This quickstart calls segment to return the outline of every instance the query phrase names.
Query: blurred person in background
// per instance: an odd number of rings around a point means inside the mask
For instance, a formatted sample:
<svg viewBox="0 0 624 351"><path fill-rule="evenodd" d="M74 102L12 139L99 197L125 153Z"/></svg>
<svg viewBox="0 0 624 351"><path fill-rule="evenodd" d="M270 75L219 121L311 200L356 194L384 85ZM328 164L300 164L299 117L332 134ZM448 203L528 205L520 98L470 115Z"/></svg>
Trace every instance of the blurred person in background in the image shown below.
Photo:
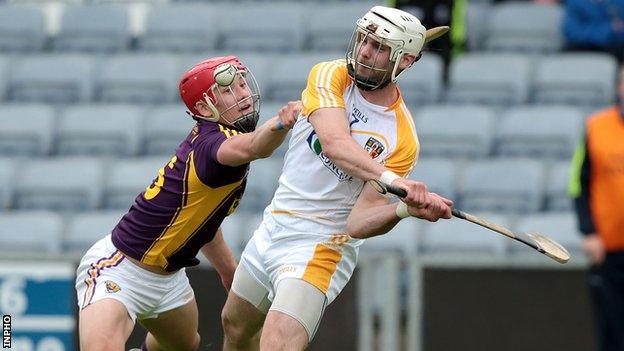
<svg viewBox="0 0 624 351"><path fill-rule="evenodd" d="M445 81L447 76L448 66L452 58L462 54L465 49L467 36L465 19L466 21L467 0L389 0L385 2L388 6L395 7L411 14L420 20L422 25L426 28L432 28L440 26L451 26L451 31L448 36L444 36L433 42L427 45L427 50L434 52L442 57L445 65Z"/></svg>
<svg viewBox="0 0 624 351"><path fill-rule="evenodd" d="M595 113L587 119L585 134L575 153L573 160L573 173L570 184L570 192L574 199L580 231L584 234L583 248L591 264L588 279L590 294L594 304L595 321L599 347L599 351L624 351L624 211L621 206L624 202L624 110L622 104L624 100L624 69L620 70L618 93L620 104Z"/></svg>
<svg viewBox="0 0 624 351"><path fill-rule="evenodd" d="M419 146L413 119L402 98L396 79L421 58L423 44L447 32L448 27L426 30L414 16L394 8L375 6L357 21L345 59L318 63L310 71L306 87L302 94L303 109L293 129L278 188L271 203L265 210L263 220L244 250L221 316L225 334L224 350L300 350L306 348L316 332L325 309L345 287L355 268L359 247L367 237L386 233L403 218L414 216L432 221L451 217L451 201L427 190L426 185L406 178L416 163ZM376 191L375 182L403 187L408 195L397 203L390 203L390 199Z"/></svg>
<svg viewBox="0 0 624 351"><path fill-rule="evenodd" d="M260 98L257 83L248 68L235 55L204 60L184 74L179 85L180 94L191 116L197 123L167 164L159 170L157 177L137 199L110 234L91 247L83 257L77 270L76 286L79 308L79 333L81 350L123 350L137 319L149 331L141 350L196 350L200 343L197 304L184 267L198 265L197 255L200 250L216 269L226 290L230 288L237 263L223 238L220 226L224 218L234 212L243 194L250 162L270 155L283 141L300 110L300 103L289 103L274 117L256 129L259 114ZM276 128L278 121L282 129Z"/></svg>
<svg viewBox="0 0 624 351"><path fill-rule="evenodd" d="M616 56L621 63L624 57L624 0L567 0L564 2L565 10L563 22L563 32L566 42L566 49L574 51L602 51L610 53Z"/></svg>

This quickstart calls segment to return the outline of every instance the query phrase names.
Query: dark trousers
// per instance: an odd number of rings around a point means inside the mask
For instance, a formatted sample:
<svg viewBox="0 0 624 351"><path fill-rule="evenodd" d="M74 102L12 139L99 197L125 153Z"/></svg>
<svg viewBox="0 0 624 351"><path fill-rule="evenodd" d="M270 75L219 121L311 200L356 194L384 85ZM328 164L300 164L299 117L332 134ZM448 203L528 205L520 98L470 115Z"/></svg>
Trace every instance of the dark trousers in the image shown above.
<svg viewBox="0 0 624 351"><path fill-rule="evenodd" d="M600 266L595 266L590 269L588 276L588 283L592 300L594 304L594 310L596 330L599 351L624 351L624 252L615 252L606 254L605 262Z"/></svg>

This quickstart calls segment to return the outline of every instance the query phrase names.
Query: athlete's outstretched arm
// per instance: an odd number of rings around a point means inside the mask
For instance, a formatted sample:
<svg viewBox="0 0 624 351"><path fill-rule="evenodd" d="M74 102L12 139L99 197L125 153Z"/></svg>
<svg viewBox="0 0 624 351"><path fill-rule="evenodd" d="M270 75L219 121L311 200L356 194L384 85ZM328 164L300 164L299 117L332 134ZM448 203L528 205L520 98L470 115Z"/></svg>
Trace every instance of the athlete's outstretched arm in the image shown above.
<svg viewBox="0 0 624 351"><path fill-rule="evenodd" d="M222 283L227 291L229 291L233 280L234 273L237 267L237 263L230 249L224 239L221 228L218 228L215 236L211 242L205 244L201 249L202 254L207 258L220 275Z"/></svg>
<svg viewBox="0 0 624 351"><path fill-rule="evenodd" d="M451 218L451 211L452 201L444 198L434 193L427 193L426 195L431 205L422 208L410 207L402 202L389 204L389 199L379 193L367 182L347 220L347 234L355 238L366 238L384 234L391 230L404 217L411 216L432 221L436 221L441 218ZM402 217L397 214L402 212L396 208L403 206Z"/></svg>
<svg viewBox="0 0 624 351"><path fill-rule="evenodd" d="M339 167L347 173L364 181L373 180L378 180L387 169L382 165L373 160L369 155L351 136L349 124L345 109L332 107L333 108L320 108L316 110L308 117L308 121L312 124L320 141L323 152ZM425 184L404 178L397 178L391 181L392 185L404 188L409 194L402 200L409 205L419 207L432 205L430 198L425 195L429 193Z"/></svg>
<svg viewBox="0 0 624 351"><path fill-rule="evenodd" d="M248 163L256 159L269 157L281 144L284 140L288 132L294 125L301 109L301 101L290 102L279 111L278 115L270 119L264 123L254 131L249 133L235 135L229 138L222 143L217 152L217 158L219 163L230 166L236 166ZM282 127L281 129L276 128L278 122L280 122Z"/></svg>
<svg viewBox="0 0 624 351"><path fill-rule="evenodd" d="M344 108L336 107L330 108L320 108L314 111L308 118L318 136L323 152L344 171L349 174L363 180L377 179L387 169L372 159L368 153L352 138L348 119Z"/></svg>

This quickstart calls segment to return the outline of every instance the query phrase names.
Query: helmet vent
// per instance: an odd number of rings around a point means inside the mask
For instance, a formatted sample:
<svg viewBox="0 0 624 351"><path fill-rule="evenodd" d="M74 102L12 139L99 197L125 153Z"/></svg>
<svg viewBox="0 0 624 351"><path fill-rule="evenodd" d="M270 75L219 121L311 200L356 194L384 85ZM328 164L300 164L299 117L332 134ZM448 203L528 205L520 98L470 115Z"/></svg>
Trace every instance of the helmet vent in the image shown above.
<svg viewBox="0 0 624 351"><path fill-rule="evenodd" d="M405 21L409 22L413 22L413 19L411 17L405 16L401 16L401 18Z"/></svg>

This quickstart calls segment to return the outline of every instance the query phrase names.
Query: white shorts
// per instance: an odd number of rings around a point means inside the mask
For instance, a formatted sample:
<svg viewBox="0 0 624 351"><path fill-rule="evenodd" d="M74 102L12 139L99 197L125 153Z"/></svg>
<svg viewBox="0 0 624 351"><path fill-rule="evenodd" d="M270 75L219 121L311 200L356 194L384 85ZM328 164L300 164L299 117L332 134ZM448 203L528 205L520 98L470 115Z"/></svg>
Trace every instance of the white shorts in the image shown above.
<svg viewBox="0 0 624 351"><path fill-rule="evenodd" d="M159 314L182 306L193 300L194 294L184 268L170 275L161 275L146 270L129 261L112 243L111 236L107 235L91 247L83 257L77 269L76 288L79 308L81 309L97 301L108 298L120 301L126 308L132 320L156 318Z"/></svg>
<svg viewBox="0 0 624 351"><path fill-rule="evenodd" d="M280 281L286 278L296 278L301 279L313 285L326 295L328 304L332 302L343 289L352 275L357 261L358 247L361 241L352 239L346 235L339 234L333 235L322 235L306 230L300 230L296 228L306 228L306 225L298 225L298 218L291 219L288 226L276 223L272 214L266 211L262 222L248 243L242 255L240 264L244 265L252 276L269 291L268 300L273 301L276 289Z"/></svg>

